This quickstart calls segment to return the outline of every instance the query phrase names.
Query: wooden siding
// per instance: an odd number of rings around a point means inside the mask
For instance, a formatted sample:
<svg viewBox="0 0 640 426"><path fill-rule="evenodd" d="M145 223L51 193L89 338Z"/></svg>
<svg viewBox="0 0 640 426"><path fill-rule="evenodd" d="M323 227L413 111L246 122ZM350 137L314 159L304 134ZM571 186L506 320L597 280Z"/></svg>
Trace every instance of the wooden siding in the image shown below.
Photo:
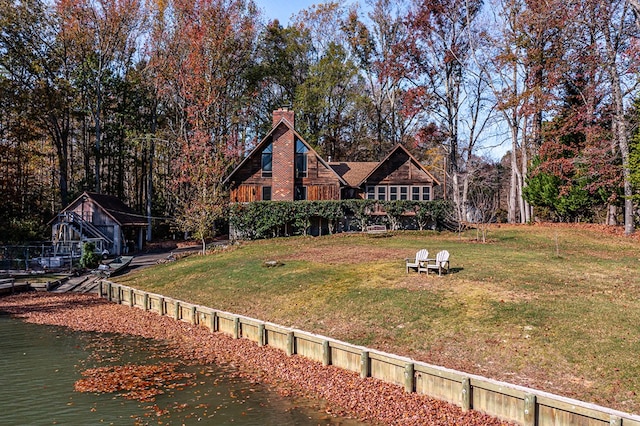
<svg viewBox="0 0 640 426"><path fill-rule="evenodd" d="M307 200L313 201L322 200L340 200L340 189L339 185L335 184L333 185L307 185Z"/></svg>
<svg viewBox="0 0 640 426"><path fill-rule="evenodd" d="M271 185L272 177L263 177L261 167L261 158L262 151L256 153L250 158L247 161L240 169L236 171L232 180L230 183L232 188L245 184L250 184Z"/></svg>
<svg viewBox="0 0 640 426"><path fill-rule="evenodd" d="M230 196L231 202L250 202L257 201L261 200L262 194L261 190L262 186L260 185L243 184L236 188L232 188L230 192Z"/></svg>
<svg viewBox="0 0 640 426"><path fill-rule="evenodd" d="M367 179L366 184L373 185L387 184L388 185L432 185L433 181L429 175L416 164L411 159L403 150L398 150L376 169L376 171Z"/></svg>
<svg viewBox="0 0 640 426"><path fill-rule="evenodd" d="M341 199L340 192L340 181L333 171L322 163L317 156L311 153L308 155L307 168L307 176L295 179L295 185L307 186L307 200L337 200ZM230 189L230 202L250 202L262 200L262 187L267 186L272 186L273 181L271 177L263 177L261 170L261 159L260 155L254 155L241 169L237 171L233 182Z"/></svg>

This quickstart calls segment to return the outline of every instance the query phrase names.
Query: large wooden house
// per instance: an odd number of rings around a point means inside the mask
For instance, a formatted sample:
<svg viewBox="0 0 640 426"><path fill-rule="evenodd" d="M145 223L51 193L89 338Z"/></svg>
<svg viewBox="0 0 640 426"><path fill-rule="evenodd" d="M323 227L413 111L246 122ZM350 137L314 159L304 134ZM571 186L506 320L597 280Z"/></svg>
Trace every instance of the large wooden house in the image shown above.
<svg viewBox="0 0 640 426"><path fill-rule="evenodd" d="M272 129L231 173L225 180L230 189L230 201L234 203L275 200L280 201L313 200L368 199L391 201L400 200L430 201L434 194L433 188L439 184L438 180L421 165L419 161L402 146L398 144L381 162L328 162L321 158L311 146L294 130L294 112L285 108L274 111Z"/></svg>

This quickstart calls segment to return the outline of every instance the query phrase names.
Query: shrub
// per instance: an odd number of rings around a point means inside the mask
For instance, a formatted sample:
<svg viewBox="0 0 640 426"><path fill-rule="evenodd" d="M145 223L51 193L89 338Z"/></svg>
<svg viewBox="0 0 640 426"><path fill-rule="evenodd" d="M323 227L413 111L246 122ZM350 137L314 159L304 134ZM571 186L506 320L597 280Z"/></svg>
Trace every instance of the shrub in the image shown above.
<svg viewBox="0 0 640 426"><path fill-rule="evenodd" d="M80 266L84 268L91 269L96 268L100 262L101 258L99 254L95 252L95 244L91 242L83 243L82 250L82 254L80 260Z"/></svg>

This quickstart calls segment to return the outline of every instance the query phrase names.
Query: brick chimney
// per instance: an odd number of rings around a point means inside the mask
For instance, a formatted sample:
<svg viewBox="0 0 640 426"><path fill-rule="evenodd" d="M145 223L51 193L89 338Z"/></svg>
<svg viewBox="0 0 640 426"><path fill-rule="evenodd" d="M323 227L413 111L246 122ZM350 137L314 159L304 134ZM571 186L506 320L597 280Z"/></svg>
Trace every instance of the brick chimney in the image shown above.
<svg viewBox="0 0 640 426"><path fill-rule="evenodd" d="M290 110L286 107L283 107L273 111L273 125L274 127L279 123L282 118L286 119L292 128L295 124L294 121L294 111Z"/></svg>
<svg viewBox="0 0 640 426"><path fill-rule="evenodd" d="M280 126L273 132L272 173L272 200L277 201L293 201L294 197L294 182L295 138L293 131L294 119L294 111L291 111L286 108L281 108L273 112L273 118L274 128L283 117L291 127Z"/></svg>

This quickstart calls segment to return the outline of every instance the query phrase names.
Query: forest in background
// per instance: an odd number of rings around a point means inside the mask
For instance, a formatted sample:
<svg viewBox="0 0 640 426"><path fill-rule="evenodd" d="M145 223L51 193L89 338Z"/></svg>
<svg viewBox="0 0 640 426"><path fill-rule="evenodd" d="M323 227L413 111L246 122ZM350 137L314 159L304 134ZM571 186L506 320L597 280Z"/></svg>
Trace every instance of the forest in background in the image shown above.
<svg viewBox="0 0 640 426"><path fill-rule="evenodd" d="M363 5L348 6L330 1L299 12L288 26L264 19L251 0L0 0L0 242L46 239L46 222L84 190L116 195L142 215L201 236L227 214L226 175L270 129L272 111L286 105L296 112L296 129L323 157L338 161L380 161L396 143L402 143L445 183L444 194L453 204L458 221L475 220L479 211L492 213L482 219L524 223L536 220L624 223L626 233L633 233L638 216L635 207L640 196L639 69L640 3L636 0L369 0ZM498 144L506 148L501 159L488 154Z"/></svg>

